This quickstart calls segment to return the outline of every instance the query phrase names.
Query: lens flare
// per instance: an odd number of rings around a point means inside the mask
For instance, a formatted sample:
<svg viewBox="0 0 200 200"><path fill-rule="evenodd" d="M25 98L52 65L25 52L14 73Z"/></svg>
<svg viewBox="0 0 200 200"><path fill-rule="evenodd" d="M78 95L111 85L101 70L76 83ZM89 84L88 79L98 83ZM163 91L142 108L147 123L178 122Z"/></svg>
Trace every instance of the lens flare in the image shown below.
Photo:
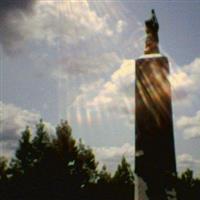
<svg viewBox="0 0 200 200"><path fill-rule="evenodd" d="M67 120L69 123L70 124L71 124L71 120L72 122L71 117L71 113L69 109L67 112Z"/></svg>
<svg viewBox="0 0 200 200"><path fill-rule="evenodd" d="M91 126L92 124L92 118L90 109L86 109L86 116L88 125Z"/></svg>
<svg viewBox="0 0 200 200"><path fill-rule="evenodd" d="M76 111L76 119L78 124L81 125L82 123L82 118L81 111L79 106L77 106Z"/></svg>
<svg viewBox="0 0 200 200"><path fill-rule="evenodd" d="M96 108L96 116L97 122L101 122L102 117L101 114L101 110L98 105Z"/></svg>

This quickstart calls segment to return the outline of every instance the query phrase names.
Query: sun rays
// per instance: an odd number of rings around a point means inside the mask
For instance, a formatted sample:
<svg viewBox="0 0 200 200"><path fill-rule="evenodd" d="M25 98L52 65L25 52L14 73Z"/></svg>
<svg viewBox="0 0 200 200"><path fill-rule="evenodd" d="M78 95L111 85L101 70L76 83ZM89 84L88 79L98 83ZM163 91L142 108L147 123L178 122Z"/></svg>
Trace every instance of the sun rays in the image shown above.
<svg viewBox="0 0 200 200"><path fill-rule="evenodd" d="M116 65L114 71L112 65L116 60L111 60L101 64L105 65L105 69L111 69L109 70L103 70L98 73L95 72L99 70L94 68L98 62L94 59L93 64L93 68L87 68L84 62L79 74L74 73L71 77L70 73L63 79L59 80L58 94L59 104L59 118L63 118L67 117L68 120L80 127L86 125L91 128L97 124L101 124L104 120L108 122L115 117L121 117L122 115L129 120L130 117L134 117L135 101L134 91L135 71L134 72L135 63L130 63L131 69L124 66L118 75L120 64ZM110 37L108 33L109 29L113 33L117 30L113 30L120 18L125 19L125 13L121 11L123 6L119 3L110 9L108 6L109 2L92 2L92 4L87 1L60 1L57 5L60 10L63 14L68 13L71 17L73 16L78 19L85 17L89 19L88 23L94 24L95 22L104 23L99 27L93 27L95 34L91 37L95 45L99 44L103 48L108 49L107 39L106 39L100 34L98 34L99 31L105 29L102 33L104 33L105 37ZM167 71L161 71L154 66L152 66L152 73L158 83L162 82L161 86L155 90L155 87L145 86L151 84L151 77L145 76L141 82L137 84L137 88L146 87L145 90L151 100L158 102L159 106L163 113L167 113L167 110L163 104L164 96L169 96L170 92L165 85L169 80L171 84L173 96L177 97L176 88L183 84L187 75L182 69L173 63L172 64L169 69L172 73L168 80L162 80ZM141 53L141 49L143 49L144 43L143 25L135 19L135 23L139 25L130 35L130 37L125 39L122 43L132 44L133 51ZM89 79L97 80L104 79L104 87L94 87L92 90L87 90L82 93L78 94L81 85L88 82ZM73 70L77 67L75 63L66 62L59 66L62 74L62 69L69 67ZM148 100L146 94L143 94L141 89L141 97L143 102L148 106ZM68 94L71 89L78 95L78 99L69 97ZM86 50L83 54L83 49L80 49L80 53L84 55L82 58L88 59L90 52ZM83 9L88 10L88 16L85 12L83 17L78 13L78 9ZM58 51L60 52L60 56L65 56L66 52L58 45ZM102 91L107 90L112 95L108 96ZM80 23L87 27L88 26L84 20ZM115 25L108 26L111 21L116 23ZM119 10L121 12L116 14L113 9ZM127 91L125 92L119 89L124 87ZM119 49L120 54L123 54L123 49ZM78 28L75 34L80 35ZM94 51L98 51L98 48L94 47ZM151 108L155 116L156 112ZM184 86L181 91L184 92ZM90 70L94 71L90 74ZM91 81L90 85L95 81ZM123 63L124 58L121 58ZM170 61L173 61L170 56ZM80 64L81 67L81 60L79 60ZM141 35L138 38L137 35ZM108 19L108 14L110 18Z"/></svg>

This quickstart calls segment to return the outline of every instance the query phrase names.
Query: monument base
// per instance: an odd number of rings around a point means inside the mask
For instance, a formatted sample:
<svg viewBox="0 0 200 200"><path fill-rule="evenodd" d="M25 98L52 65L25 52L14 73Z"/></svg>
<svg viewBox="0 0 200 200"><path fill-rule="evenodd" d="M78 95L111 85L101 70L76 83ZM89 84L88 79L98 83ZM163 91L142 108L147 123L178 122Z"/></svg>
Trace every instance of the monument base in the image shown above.
<svg viewBox="0 0 200 200"><path fill-rule="evenodd" d="M136 90L136 116L135 125L136 129L135 131L136 135L135 152L135 173L136 177L135 182L135 200L176 200L175 184L176 178L176 173L175 154L173 132L172 110L171 99L171 91L170 84L168 80L169 70L169 66L167 58L159 54L151 54L136 60L136 80L135 84Z"/></svg>

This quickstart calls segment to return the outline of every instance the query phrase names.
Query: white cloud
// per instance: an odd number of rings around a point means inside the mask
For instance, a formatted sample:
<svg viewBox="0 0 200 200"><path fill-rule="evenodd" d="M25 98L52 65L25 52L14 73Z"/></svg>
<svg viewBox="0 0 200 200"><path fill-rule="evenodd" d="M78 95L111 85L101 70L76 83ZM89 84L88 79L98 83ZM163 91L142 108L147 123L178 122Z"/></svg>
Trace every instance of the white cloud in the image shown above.
<svg viewBox="0 0 200 200"><path fill-rule="evenodd" d="M91 91L98 90L98 88L100 88L104 82L104 80L102 79L100 79L95 81L91 84L82 84L80 87L80 93L84 93L83 94L87 93Z"/></svg>
<svg viewBox="0 0 200 200"><path fill-rule="evenodd" d="M176 124L178 128L182 130L184 135L185 139L189 139L196 138L200 137L200 111L198 111L197 110L196 115L192 116L182 116L177 120Z"/></svg>
<svg viewBox="0 0 200 200"><path fill-rule="evenodd" d="M134 71L135 67L134 64L134 60L124 60L121 65L119 69L114 72L111 76L109 81L106 82L102 87L97 95L91 100L87 102L87 106L91 107L104 106L110 106L110 108L115 110L121 108L121 109L128 106L128 110L131 109L130 106L132 107L133 103L133 92L134 88L133 84L134 78Z"/></svg>
<svg viewBox="0 0 200 200"><path fill-rule="evenodd" d="M179 155L177 155L177 163L178 171L180 174L184 172L185 172L185 170L189 168L189 169L193 170L195 176L198 176L199 174L200 159L196 157L191 154L187 153L183 153Z"/></svg>
<svg viewBox="0 0 200 200"><path fill-rule="evenodd" d="M38 113L34 113L27 110L24 110L14 105L10 104L5 104L2 102L0 102L1 126L1 131L2 137L9 139L17 139L19 136L21 131L24 130L27 125L33 126L32 125L36 123L37 123L40 118L40 116Z"/></svg>
<svg viewBox="0 0 200 200"><path fill-rule="evenodd" d="M101 88L105 81L102 79L98 79L100 80L97 80L91 83L87 84L82 84L79 89L79 95L76 96L72 104L70 105L76 107L81 105L84 106L85 106L86 103L88 99L92 98L97 92Z"/></svg>
<svg viewBox="0 0 200 200"><path fill-rule="evenodd" d="M106 74L114 68L114 66L120 62L120 59L118 55L114 52L101 52L100 54L96 55L88 55L90 54L85 52L81 51L80 51L78 55L71 55L71 53L70 53L62 58L57 62L60 67L55 68L52 73L53 77L60 80L69 80L69 78L73 75L77 77L79 75L96 75L96 76L103 73ZM95 46L93 49L94 50Z"/></svg>
<svg viewBox="0 0 200 200"><path fill-rule="evenodd" d="M173 87L174 92L176 92L176 90L183 89L183 88L192 87L194 83L195 82L191 79L190 78L187 73L179 69L177 72L171 74L171 77L170 75L169 79L171 83L172 89Z"/></svg>
<svg viewBox="0 0 200 200"><path fill-rule="evenodd" d="M195 165L200 165L200 160L196 159L191 155L186 153L182 154L177 156L178 165L181 167L193 167Z"/></svg>
<svg viewBox="0 0 200 200"><path fill-rule="evenodd" d="M121 158L123 155L128 157L132 156L130 157L134 156L134 147L128 143L126 143L119 147L109 146L111 147L98 147L94 148L94 150L99 159L104 160L110 159L114 158L119 157Z"/></svg>
<svg viewBox="0 0 200 200"><path fill-rule="evenodd" d="M50 36L49 41L54 42L58 39L62 39L66 44L76 43L80 40L84 40L90 37L94 34L102 34L108 36L112 35L112 31L110 29L108 23L107 25L106 17L99 17L96 12L91 9L88 1L84 0L85 1L67 1L59 2L53 1L49 2L43 1L39 1L36 7L36 14L34 19L33 17L33 22L36 26L37 36L42 37L48 39L47 36Z"/></svg>
<svg viewBox="0 0 200 200"><path fill-rule="evenodd" d="M102 79L99 81L95 81L83 87L80 87L80 93L75 99L71 105L72 106L77 109L81 107L87 112L92 112L98 120L94 120L96 123L101 118L100 114L107 113L106 115L114 114L117 117L122 118L126 117L128 124L133 122L134 114L133 115L134 105L134 60L124 60L119 68L110 75L110 80L106 81Z"/></svg>
<svg viewBox="0 0 200 200"><path fill-rule="evenodd" d="M119 33L123 32L124 29L126 25L126 22L122 20L118 20L116 26L116 31Z"/></svg>
<svg viewBox="0 0 200 200"><path fill-rule="evenodd" d="M133 85L135 78L135 65L134 60L123 60L123 61L119 69L114 72L110 77L110 80L104 83L96 96L92 99L88 99L87 106L92 107L98 107L105 106L111 110L125 110L129 112L129 113L133 111L134 103L134 85ZM192 108L193 111L197 109L193 107L199 105L197 102L198 96L200 95L198 87L200 84L199 73L200 75L200 70L198 66L200 65L200 58L196 58L191 64L184 66L180 70L180 68L174 72L170 75L169 79L171 83L172 87L175 105L175 109L181 111L188 108L188 106ZM185 132L187 132L186 137L190 137L188 135L192 137L196 137L200 133L197 133L197 126L196 128L190 129Z"/></svg>
<svg viewBox="0 0 200 200"><path fill-rule="evenodd" d="M200 65L200 58L195 58L194 61L189 64L182 67L178 67L178 68L179 69L172 73L171 82L173 89L173 96L174 110L176 123L176 127L177 131L183 134L183 138L186 139L199 138L200 136L200 107L199 100L200 94L199 89L200 81L199 77L200 71L199 67Z"/></svg>
<svg viewBox="0 0 200 200"><path fill-rule="evenodd" d="M88 0L78 1L47 1L38 0L32 7L31 12L21 12L22 9L12 9L16 12L9 12L9 17L7 17L5 25L5 29L1 29L0 36L3 43L2 43L5 48L10 51L14 51L20 47L23 47L24 43L31 40L33 42L44 41L51 45L57 45L59 41L59 43L71 44L76 43L82 40L86 40L95 34L101 34L107 37L111 37L113 33L109 26L107 22L107 16L99 17L94 10L91 9ZM8 35L9 40L5 40Z"/></svg>
<svg viewBox="0 0 200 200"><path fill-rule="evenodd" d="M135 77L135 61L133 60L123 60L122 64L118 70L113 73L111 77L111 81L115 83L116 84L120 84L120 83L124 84L128 84L134 81Z"/></svg>
<svg viewBox="0 0 200 200"><path fill-rule="evenodd" d="M86 0L80 1L53 1L45 0L47 1L37 0L32 8L32 12L26 13L16 12L12 14L7 22L7 26L11 29L15 36L7 34L6 32L1 36L4 38L10 38L7 40L11 41L7 47L14 52L22 52L17 50L26 49L25 53L29 55L29 56L33 54L32 50L36 48L44 50L47 48L53 55L58 57L55 63L51 64L55 69L50 69L54 77L60 80L64 79L66 80L71 74L75 75L80 74L90 74L101 75L113 70L116 63L118 64L120 55L118 54L126 54L126 50L130 49L132 53L136 52L134 46L135 41L134 36L130 36L128 44L133 43L132 48L126 46L123 38L119 38L120 33L124 28L126 23L126 19L115 18L114 13L109 13L99 12L91 6L92 3ZM116 46L120 47L115 53L112 48ZM42 63L38 63L41 65L45 65L46 60L42 59ZM105 5L98 2L99 6ZM138 27L134 27L134 29L138 29ZM29 44L31 44L31 48L29 48ZM48 64L48 70L50 67ZM32 51L28 53L27 51Z"/></svg>
<svg viewBox="0 0 200 200"><path fill-rule="evenodd" d="M199 89L200 81L199 77L200 71L199 67L200 63L200 58L196 58L193 62L180 68L180 67L174 72L172 74L170 78L173 90L174 98L175 101L176 99L176 107L181 107L182 110L184 107L188 109L194 107L194 105L198 105L197 101L199 96L200 96Z"/></svg>
<svg viewBox="0 0 200 200"><path fill-rule="evenodd" d="M39 113L32 112L21 108L16 106L12 104L6 104L2 102L0 102L0 127L1 125L0 134L0 138L1 140L0 145L2 145L2 147L6 147L7 148L2 150L7 152L4 153L9 154L11 150L12 151L15 150L16 145L18 144L18 140L21 136L21 132L25 129L26 126L28 126L32 129L35 129L35 126L39 121L41 117ZM51 134L54 130L53 126L49 123L48 122L44 122L48 131L49 131Z"/></svg>
<svg viewBox="0 0 200 200"><path fill-rule="evenodd" d="M191 77L193 76L193 77L197 78L199 73L200 73L200 67L199 69L200 62L200 58L196 57L198 58L194 59L194 61L188 65L184 66L184 68Z"/></svg>
<svg viewBox="0 0 200 200"><path fill-rule="evenodd" d="M0 4L0 19L1 23L0 36L0 44L6 52L10 51L13 46L20 43L20 42L24 40L24 36L21 31L21 26L19 26L19 21L24 21L26 17L30 16L32 12L36 1L34 0L25 0L21 1L15 1L9 2L1 1Z"/></svg>
<svg viewBox="0 0 200 200"><path fill-rule="evenodd" d="M134 146L128 143L126 143L121 146L100 147L94 147L94 152L96 156L97 160L98 161L100 162L100 166L102 166L102 164L105 164L108 168L109 170L113 171L115 170L117 166L120 162L122 158L122 156L125 156L130 163L133 164L134 158L134 153L135 151Z"/></svg>

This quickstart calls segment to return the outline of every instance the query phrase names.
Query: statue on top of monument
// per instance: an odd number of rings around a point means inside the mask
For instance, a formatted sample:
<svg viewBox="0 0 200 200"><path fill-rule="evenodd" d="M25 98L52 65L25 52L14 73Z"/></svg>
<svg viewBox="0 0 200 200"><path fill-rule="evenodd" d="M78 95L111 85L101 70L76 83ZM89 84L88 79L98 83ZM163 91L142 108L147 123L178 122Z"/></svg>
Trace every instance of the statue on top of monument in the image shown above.
<svg viewBox="0 0 200 200"><path fill-rule="evenodd" d="M159 26L156 15L154 9L152 9L152 14L151 18L145 21L145 24L146 30L145 30L147 35L146 37L145 48L144 53L147 54L159 53L159 46L158 48L159 39L158 34Z"/></svg>

